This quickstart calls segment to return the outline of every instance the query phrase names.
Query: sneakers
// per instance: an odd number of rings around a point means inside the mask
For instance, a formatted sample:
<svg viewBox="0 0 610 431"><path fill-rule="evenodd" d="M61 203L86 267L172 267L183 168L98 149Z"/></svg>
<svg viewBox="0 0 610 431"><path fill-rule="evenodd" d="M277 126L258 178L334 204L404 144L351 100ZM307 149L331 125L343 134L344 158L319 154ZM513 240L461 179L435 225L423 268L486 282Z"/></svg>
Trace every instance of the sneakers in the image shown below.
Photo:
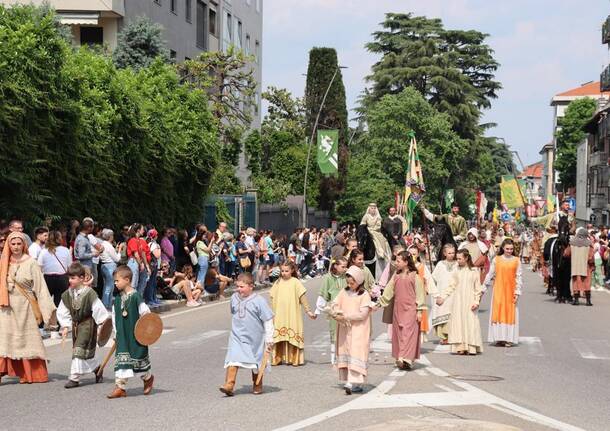
<svg viewBox="0 0 610 431"><path fill-rule="evenodd" d="M197 307L201 305L201 304L196 301L187 301L186 306L189 307Z"/></svg>

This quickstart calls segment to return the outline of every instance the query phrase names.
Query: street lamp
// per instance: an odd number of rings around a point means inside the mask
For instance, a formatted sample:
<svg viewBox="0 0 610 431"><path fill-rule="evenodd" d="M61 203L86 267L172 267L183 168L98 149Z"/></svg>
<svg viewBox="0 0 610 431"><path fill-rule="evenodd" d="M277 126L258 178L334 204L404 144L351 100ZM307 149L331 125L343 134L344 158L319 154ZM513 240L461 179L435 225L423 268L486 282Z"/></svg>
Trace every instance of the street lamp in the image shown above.
<svg viewBox="0 0 610 431"><path fill-rule="evenodd" d="M302 216L301 214L302 224L303 228L307 227L307 203L306 199L307 195L307 183L309 163L312 144L314 139L318 124L319 120L325 101L336 76L340 69L346 69L346 66L337 66L337 67L331 79L325 92L322 100L313 126L310 140L308 148L305 170L303 194Z"/></svg>

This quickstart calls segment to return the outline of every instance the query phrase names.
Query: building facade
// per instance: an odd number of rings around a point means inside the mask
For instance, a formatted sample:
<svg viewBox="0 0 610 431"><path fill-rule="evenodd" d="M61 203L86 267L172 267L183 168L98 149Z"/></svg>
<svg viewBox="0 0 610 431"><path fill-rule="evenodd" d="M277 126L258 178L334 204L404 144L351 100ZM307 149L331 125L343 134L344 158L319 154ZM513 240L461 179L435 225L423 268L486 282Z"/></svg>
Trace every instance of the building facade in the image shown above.
<svg viewBox="0 0 610 431"><path fill-rule="evenodd" d="M73 38L73 43L77 46L88 44L104 44L112 50L116 47L120 30L131 20L139 16L146 16L163 27L163 33L172 59L178 62L194 58L204 51L226 50L231 44L255 58L251 65L258 88L252 126L256 128L260 128L261 116L260 112L262 72L262 52L263 0L0 0L2 4L8 5L29 3L38 4L48 3L56 9L62 23L70 26Z"/></svg>
<svg viewBox="0 0 610 431"><path fill-rule="evenodd" d="M544 194L541 193L542 185L543 162L538 162L533 164L526 166L522 172L517 175L517 178L525 181L526 186L525 191L526 195L525 197L528 202L533 202L544 197Z"/></svg>
<svg viewBox="0 0 610 431"><path fill-rule="evenodd" d="M586 167L587 165L586 174L587 206L589 210L589 219L592 223L606 225L610 224L610 113L610 106L598 111L586 126L589 133L587 140L582 145L587 147Z"/></svg>

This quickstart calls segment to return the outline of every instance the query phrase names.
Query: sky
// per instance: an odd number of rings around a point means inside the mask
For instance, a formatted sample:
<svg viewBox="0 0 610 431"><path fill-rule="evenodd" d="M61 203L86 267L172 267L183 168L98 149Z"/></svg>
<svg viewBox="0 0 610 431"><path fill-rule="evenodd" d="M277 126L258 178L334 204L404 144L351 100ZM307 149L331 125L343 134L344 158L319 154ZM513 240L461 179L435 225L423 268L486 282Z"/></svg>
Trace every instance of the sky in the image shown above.
<svg viewBox="0 0 610 431"><path fill-rule="evenodd" d="M501 64L495 78L504 85L491 109L485 111L482 122L497 122L497 127L489 131L487 135L502 137L512 149L517 151L526 165L540 161L539 150L552 139L553 113L550 102L553 95L595 80L610 61L607 46L601 44L601 24L610 13L610 0L604 0L453 0L264 0L263 67L263 88L270 86L289 89L294 96L303 96L309 51L313 47L334 47L337 51L340 65L349 67L342 71L349 110L355 107L359 96L367 84L364 79L379 57L366 51L364 44L371 40L371 33L378 30L386 12L405 13L441 18L447 29L473 29L489 34L487 42L495 52L495 58ZM350 118L356 116L351 110Z"/></svg>

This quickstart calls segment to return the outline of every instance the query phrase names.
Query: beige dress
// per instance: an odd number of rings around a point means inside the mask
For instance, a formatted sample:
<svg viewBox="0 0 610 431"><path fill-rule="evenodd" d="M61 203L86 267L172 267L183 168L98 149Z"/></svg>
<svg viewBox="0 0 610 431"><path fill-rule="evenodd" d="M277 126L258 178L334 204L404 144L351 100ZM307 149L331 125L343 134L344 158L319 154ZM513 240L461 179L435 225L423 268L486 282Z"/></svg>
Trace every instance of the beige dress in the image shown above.
<svg viewBox="0 0 610 431"><path fill-rule="evenodd" d="M49 322L55 309L54 303L50 295L42 273L36 261L31 257L18 264L10 264L8 274L9 307L0 307L0 357L15 359L46 359L46 353L36 319L29 302L15 286L15 280L22 286L35 294L45 322Z"/></svg>
<svg viewBox="0 0 610 431"><path fill-rule="evenodd" d="M433 284L433 291L431 290L430 294L432 298L431 321L435 335L441 339L446 340L448 337L448 324L452 310L453 298L450 294L441 306L438 306L435 301L449 285L451 277L455 272L457 268L457 261L448 262L442 259L436 266L432 274L435 284Z"/></svg>
<svg viewBox="0 0 610 431"><path fill-rule="evenodd" d="M366 225L375 245L376 252L379 258L386 260L392 257L392 255L388 241L386 239L381 232L382 220L380 216L375 217L367 212L363 217L361 221L361 225Z"/></svg>
<svg viewBox="0 0 610 431"><path fill-rule="evenodd" d="M482 342L481 329L478 314L478 309L472 312L471 308L473 304L479 304L482 293L479 271L467 267L463 267L453 272L448 286L441 295L442 299L452 296L453 300L451 314L448 325L448 343L451 345L452 353L463 352L467 352L471 354L482 353Z"/></svg>

